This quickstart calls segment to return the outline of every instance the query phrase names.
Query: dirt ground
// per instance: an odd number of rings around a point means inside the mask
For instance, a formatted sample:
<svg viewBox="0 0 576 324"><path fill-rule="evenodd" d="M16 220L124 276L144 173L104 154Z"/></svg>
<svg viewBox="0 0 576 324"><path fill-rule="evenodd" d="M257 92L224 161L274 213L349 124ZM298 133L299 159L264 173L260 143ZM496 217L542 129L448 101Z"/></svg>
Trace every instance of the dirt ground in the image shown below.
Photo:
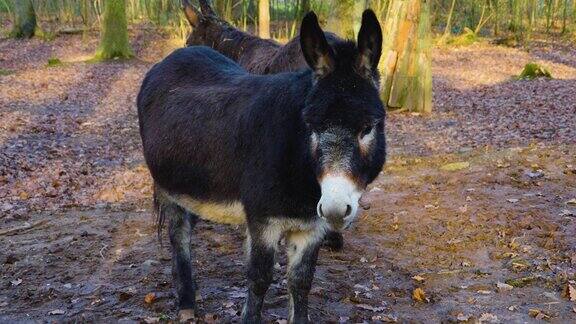
<svg viewBox="0 0 576 324"><path fill-rule="evenodd" d="M576 49L560 44L542 41L530 52L486 44L435 50L434 59L435 114L431 116L395 113L388 118L389 163L364 197L372 206L345 235L345 249L341 252L322 251L310 300L312 322L550 322L565 323L576 321ZM156 34L131 35L138 60L95 64L85 62L97 44L96 34L83 41L81 36L62 36L51 42L0 40L0 175L0 322L29 321L122 321L151 322L175 319L168 241L159 244L150 210L150 180L142 159L134 100L144 73L177 44ZM237 322L245 292L242 249L243 229L203 222L195 229L195 261L201 293L199 312L205 322ZM283 323L287 316L285 257L281 255L264 310L265 321ZM521 81L512 79L530 59L547 65L556 78L552 80ZM58 57L64 64L48 68L49 57Z"/></svg>

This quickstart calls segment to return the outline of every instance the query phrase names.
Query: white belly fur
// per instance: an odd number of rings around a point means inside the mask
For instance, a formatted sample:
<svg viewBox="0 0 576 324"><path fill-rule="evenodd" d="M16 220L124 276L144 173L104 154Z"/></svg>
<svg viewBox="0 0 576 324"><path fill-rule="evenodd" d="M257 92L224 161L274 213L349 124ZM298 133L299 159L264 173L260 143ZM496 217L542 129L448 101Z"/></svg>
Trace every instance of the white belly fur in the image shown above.
<svg viewBox="0 0 576 324"><path fill-rule="evenodd" d="M169 198L175 203L186 210L197 215L203 219L218 223L228 224L232 224L236 225L245 223L246 217L243 204L238 201L234 201L222 203L207 202L194 199L186 195L169 196Z"/></svg>

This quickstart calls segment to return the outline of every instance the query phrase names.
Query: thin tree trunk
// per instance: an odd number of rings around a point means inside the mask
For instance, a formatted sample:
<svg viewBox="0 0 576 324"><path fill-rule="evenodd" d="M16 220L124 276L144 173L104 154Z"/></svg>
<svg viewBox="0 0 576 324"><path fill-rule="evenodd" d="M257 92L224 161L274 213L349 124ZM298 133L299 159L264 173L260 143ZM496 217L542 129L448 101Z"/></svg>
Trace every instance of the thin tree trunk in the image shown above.
<svg viewBox="0 0 576 324"><path fill-rule="evenodd" d="M499 33L500 17L500 10L499 1L501 0L494 0L494 11L495 15L494 22L494 36L497 37L498 37Z"/></svg>
<svg viewBox="0 0 576 324"><path fill-rule="evenodd" d="M126 13L126 4L125 0L104 0L104 11L101 29L101 38L100 45L95 55L95 59L100 60L104 60L116 58L129 58L133 56L133 53L129 43Z"/></svg>
<svg viewBox="0 0 576 324"><path fill-rule="evenodd" d="M88 31L90 27L89 6L90 6L89 1L90 0L83 0L81 10L84 27L83 35L82 36L83 42L86 42L87 40L88 35Z"/></svg>
<svg viewBox="0 0 576 324"><path fill-rule="evenodd" d="M549 33L552 26L552 16L553 12L552 7L553 3L552 0L547 0L546 2L545 0L546 6L546 33Z"/></svg>
<svg viewBox="0 0 576 324"><path fill-rule="evenodd" d="M478 34L485 23L484 18L486 6L487 5L483 5L480 17L477 25L475 29L474 30L474 34ZM486 18L489 19L489 18L490 17Z"/></svg>
<svg viewBox="0 0 576 324"><path fill-rule="evenodd" d="M568 7L568 0L564 0L563 17L562 34L565 34L567 31L567 25Z"/></svg>
<svg viewBox="0 0 576 324"><path fill-rule="evenodd" d="M300 22L305 15L305 14L309 12L311 8L310 4L310 0L301 0L299 4L297 19L298 22Z"/></svg>
<svg viewBox="0 0 576 324"><path fill-rule="evenodd" d="M452 0L450 9L448 15L446 24L443 35L448 36L451 34L451 25L453 13L456 1L457 0Z"/></svg>
<svg viewBox="0 0 576 324"><path fill-rule="evenodd" d="M451 34L451 30L452 26L451 27L453 13L456 1L457 0L452 0L451 3L450 9L447 17L446 24L443 34L439 41L440 44L445 44Z"/></svg>
<svg viewBox="0 0 576 324"><path fill-rule="evenodd" d="M18 0L14 2L14 24L13 28L11 32L11 36L17 38L29 38L33 37L37 26L36 16L32 0Z"/></svg>
<svg viewBox="0 0 576 324"><path fill-rule="evenodd" d="M330 2L330 13L327 24L327 29L335 33L341 37L351 39L355 39L354 26L354 8L356 1L354 0L333 0Z"/></svg>
<svg viewBox="0 0 576 324"><path fill-rule="evenodd" d="M259 29L258 31L259 37L266 39L270 38L270 9L269 0L259 0Z"/></svg>
<svg viewBox="0 0 576 324"><path fill-rule="evenodd" d="M559 0L553 0L552 15L552 28L554 28L558 25L556 23L558 16L557 12L558 10L559 4Z"/></svg>
<svg viewBox="0 0 576 324"><path fill-rule="evenodd" d="M526 36L526 44L529 44L531 40L533 30L536 16L536 12L538 4L538 0L531 0L530 9L530 13L528 26Z"/></svg>

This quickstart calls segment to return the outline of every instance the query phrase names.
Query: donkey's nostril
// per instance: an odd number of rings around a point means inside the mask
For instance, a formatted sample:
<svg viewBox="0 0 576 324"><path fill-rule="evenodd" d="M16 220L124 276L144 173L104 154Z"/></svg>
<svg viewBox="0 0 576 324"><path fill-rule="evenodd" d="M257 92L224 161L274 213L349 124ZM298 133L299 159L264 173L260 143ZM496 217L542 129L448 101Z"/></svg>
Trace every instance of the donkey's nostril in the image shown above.
<svg viewBox="0 0 576 324"><path fill-rule="evenodd" d="M320 217L325 218L324 214L322 210L322 204L319 204L319 208L318 208L320 216Z"/></svg>
<svg viewBox="0 0 576 324"><path fill-rule="evenodd" d="M352 207L349 205L347 205L346 214L345 212L345 217L350 216L350 215L352 211Z"/></svg>

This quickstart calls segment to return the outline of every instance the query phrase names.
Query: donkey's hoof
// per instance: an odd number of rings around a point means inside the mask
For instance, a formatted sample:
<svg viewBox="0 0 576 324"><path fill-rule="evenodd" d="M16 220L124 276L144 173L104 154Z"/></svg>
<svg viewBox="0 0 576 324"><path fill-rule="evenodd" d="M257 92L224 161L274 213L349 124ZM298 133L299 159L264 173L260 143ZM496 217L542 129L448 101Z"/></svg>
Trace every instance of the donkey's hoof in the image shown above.
<svg viewBox="0 0 576 324"><path fill-rule="evenodd" d="M178 314L178 321L184 323L191 322L195 322L196 318L195 315L195 311L192 309L182 309L184 310L180 310Z"/></svg>
<svg viewBox="0 0 576 324"><path fill-rule="evenodd" d="M342 234L338 232L333 231L329 231L324 238L323 245L326 248L333 251L341 251L343 248L344 243Z"/></svg>

